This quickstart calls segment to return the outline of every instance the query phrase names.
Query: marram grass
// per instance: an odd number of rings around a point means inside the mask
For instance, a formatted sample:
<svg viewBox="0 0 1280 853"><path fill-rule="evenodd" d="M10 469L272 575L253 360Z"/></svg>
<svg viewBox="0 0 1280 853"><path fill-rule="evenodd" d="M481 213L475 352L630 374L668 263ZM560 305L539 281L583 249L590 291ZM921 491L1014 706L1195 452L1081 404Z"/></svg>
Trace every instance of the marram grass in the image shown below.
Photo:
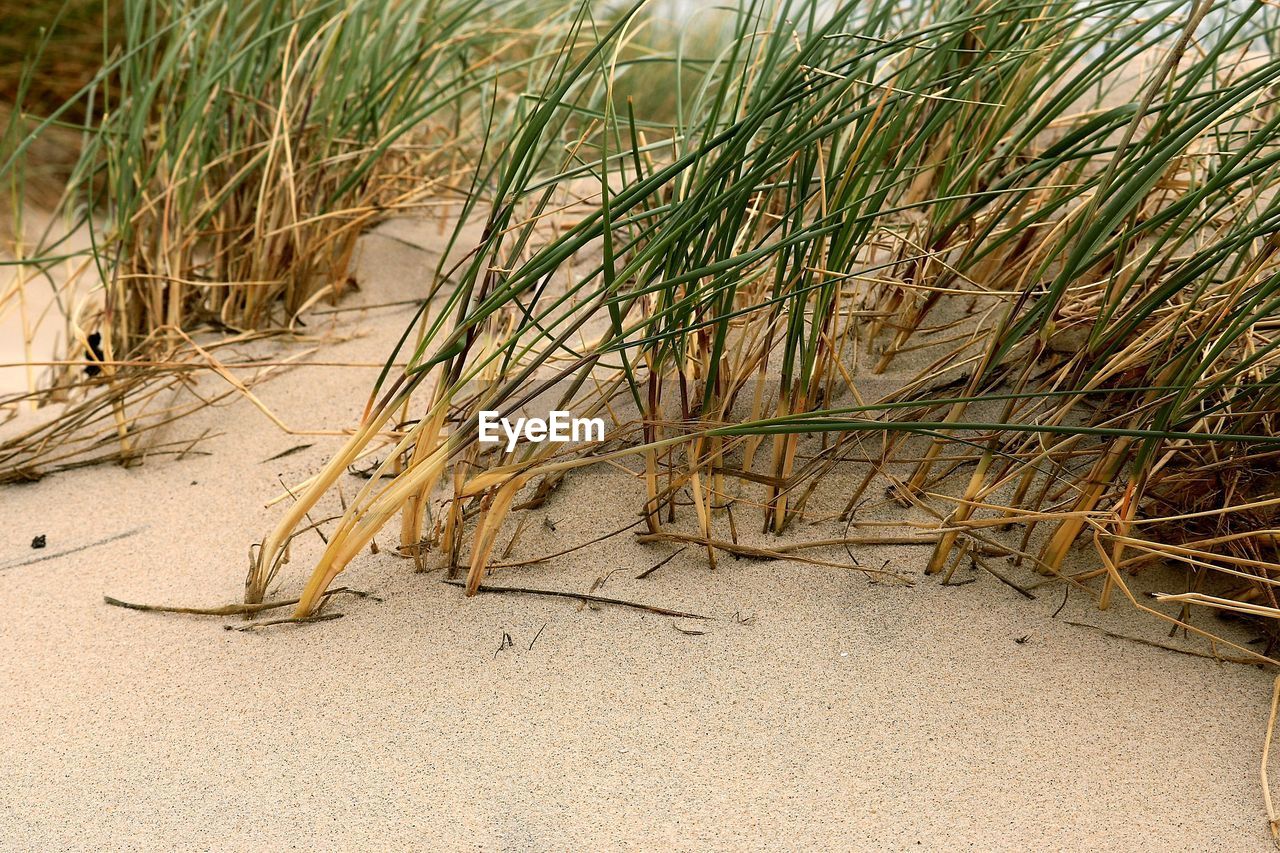
<svg viewBox="0 0 1280 853"><path fill-rule="evenodd" d="M307 514L378 441L391 447L331 532L298 597L296 616L314 616L334 580L383 529L395 524L404 555L465 567L469 593L487 574L505 521L583 467L633 459L644 490L634 509L645 541L678 541L716 554L744 552L735 531L745 518L774 535L793 530L819 489L839 490L847 521L883 494L933 521L928 571L945 576L995 551L1088 592L1105 608L1120 596L1196 632L1192 608L1231 610L1275 625L1280 495L1275 475L1280 289L1277 10L1263 3L1022 0L922 3L749 0L672 34L652 8L546 3L542 16L494 34L503 5L485 2L245 4L249 16L221 17L222 3L132 7L123 50L99 79L110 101L72 185L88 193L102 175L109 199L88 201L109 237L99 265L106 296L100 321L114 348L164 343L202 319L238 333L286 325L318 297L338 296L358 231L390 209L444 193L463 202L459 225L484 216L483 238L422 286L426 301L372 391L354 435L304 487L256 551L244 598L256 608L276 585ZM612 424L603 443L496 448L477 442L477 414L546 402ZM1170 597L1178 617L1140 602L1125 576L1157 560L1185 569L1192 592ZM382 168L404 139L423 139L409 184L389 180Z"/></svg>
<svg viewBox="0 0 1280 853"><path fill-rule="evenodd" d="M505 0L183 0L175 3L140 0L116 6L97 18L100 67L81 72L61 103L49 94L48 69L86 39L93 6L47 4L44 37L29 39L26 68L8 88L16 99L0 149L0 175L20 226L40 156L52 140L71 136L69 174L53 203L52 228L17 242L5 269L14 272L20 289L53 288L65 325L61 362L90 361L89 380L78 366L62 366L43 388L30 387L27 399L43 403L71 398L75 404L62 425L8 439L0 448L0 479L27 479L62 466L64 442L94 449L106 429L119 433L121 461L133 459L157 422L136 400L172 386L172 371L208 361L189 335L210 331L230 338L301 333L297 318L320 300L336 300L352 288L351 261L359 233L394 211L411 210L428 200L464 192L469 178L463 165L481 140L489 109L507 109L515 94L508 88L567 12ZM0 310L14 310L9 288ZM69 239L82 236L83 248L69 249Z"/></svg>
<svg viewBox="0 0 1280 853"><path fill-rule="evenodd" d="M1231 585L1228 598L1185 601L1277 617L1275 480L1277 389L1276 90L1275 10L1246 3L1024 2L847 5L746 3L712 55L669 57L680 76L678 109L648 116L617 96L636 67L629 39L643 18L630 14L581 31L530 83L528 110L506 138L488 141L484 192L492 202L485 236L449 293L422 316L409 370L384 374L359 430L265 539L246 588L259 601L286 559L288 538L310 508L398 412L419 413L346 512L306 585L296 614L312 614L332 580L398 514L404 551L456 560L469 505L476 514L466 586L473 593L485 575L499 529L525 487L552 484L572 469L627 455L644 462L646 537L699 542L710 560L732 547L728 509L757 507L763 528L783 533L846 454L859 452L871 473L849 487L847 517L888 463L914 457L914 472L890 483L897 498L935 513L941 534L927 570L948 573L993 543L992 530L1019 529L1004 551L1050 575L1064 572L1069 549L1090 543L1098 569L1073 578L1107 607L1130 569L1157 557ZM544 444L504 454L476 443L479 410L513 411L544 393L583 416L607 411L616 420L609 442L568 452ZM855 376L889 371L900 357L949 327L951 347L888 399L866 403ZM539 230L561 196L593 187L589 211L566 232ZM689 499L694 533L671 520L677 494ZM423 511L445 489L434 529L424 530ZM569 272L582 257L595 259L590 275ZM932 319L967 302L965 317ZM879 437L879 454L866 451L865 435Z"/></svg>

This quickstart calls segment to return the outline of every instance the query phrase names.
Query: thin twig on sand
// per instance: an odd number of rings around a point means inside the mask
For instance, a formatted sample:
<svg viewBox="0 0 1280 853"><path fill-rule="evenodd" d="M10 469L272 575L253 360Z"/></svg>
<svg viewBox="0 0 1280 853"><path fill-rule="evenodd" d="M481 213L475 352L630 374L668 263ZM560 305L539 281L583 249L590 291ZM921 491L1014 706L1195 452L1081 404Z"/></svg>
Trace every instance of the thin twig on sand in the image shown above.
<svg viewBox="0 0 1280 853"><path fill-rule="evenodd" d="M686 550L687 546L683 546L671 554L661 560L656 564L635 576L635 579L645 579L664 566L681 553Z"/></svg>
<svg viewBox="0 0 1280 853"><path fill-rule="evenodd" d="M737 544L725 541L671 532L640 534L635 540L642 543L662 541L669 541L703 545L750 559L770 561L777 560L787 560L825 567L847 569L894 578L908 585L913 584L910 579L895 572L882 569L872 569L824 560L800 556L793 553L784 553L780 551Z"/></svg>
<svg viewBox="0 0 1280 853"><path fill-rule="evenodd" d="M300 599L292 598L251 604L239 603L206 608L162 605L151 605L124 601L110 596L104 596L104 603L112 606L144 612L165 613L206 616L252 615L258 613L296 605ZM326 592L326 597L341 594L346 594L378 601L383 600L371 593L346 587L339 587ZM254 623L259 626L277 623L275 622Z"/></svg>
<svg viewBox="0 0 1280 853"><path fill-rule="evenodd" d="M145 525L98 540L58 551L23 560L14 561L9 563L0 564L0 571L21 567L58 558L133 536L145 530Z"/></svg>
<svg viewBox="0 0 1280 853"><path fill-rule="evenodd" d="M328 613L302 617L291 617L237 625L224 625L224 630L245 632L267 627L288 624L307 624L330 621L342 618L346 614L340 613Z"/></svg>
<svg viewBox="0 0 1280 853"><path fill-rule="evenodd" d="M476 589L480 592L525 594L567 598L589 603L610 605L630 608L667 616L704 620L712 620L712 617L619 599L575 592L520 587L492 586L482 584ZM465 588L466 584L460 581L442 580L441 583L452 586Z"/></svg>
<svg viewBox="0 0 1280 853"><path fill-rule="evenodd" d="M974 564L982 568L998 580L1011 588L1029 600L1036 600L1036 596L1026 589L1011 580L996 570L984 559L976 555L972 555Z"/></svg>
<svg viewBox="0 0 1280 853"><path fill-rule="evenodd" d="M1076 627L1087 628L1098 632L1110 638L1124 640L1184 655L1198 657L1216 661L1253 666L1257 666L1267 661L1260 654L1257 659L1210 654L1182 648L1128 635L1117 633L1093 624L1067 620L1066 624Z"/></svg>
<svg viewBox="0 0 1280 853"><path fill-rule="evenodd" d="M1267 729L1262 752L1260 773L1263 792L1263 798L1269 822L1269 827L1274 843L1280 849L1280 820L1277 819L1272 800L1269 778L1269 758L1278 709L1280 709L1280 675L1275 679Z"/></svg>

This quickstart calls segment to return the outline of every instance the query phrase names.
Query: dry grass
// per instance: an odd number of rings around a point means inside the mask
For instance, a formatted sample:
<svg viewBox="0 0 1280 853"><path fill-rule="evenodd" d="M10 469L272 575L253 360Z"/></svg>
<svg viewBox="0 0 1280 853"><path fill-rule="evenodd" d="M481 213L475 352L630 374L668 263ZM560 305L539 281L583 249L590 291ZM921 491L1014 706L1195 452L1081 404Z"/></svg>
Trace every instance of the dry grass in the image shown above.
<svg viewBox="0 0 1280 853"><path fill-rule="evenodd" d="M824 32L747 14L667 141L654 143L608 84L629 23L557 62L535 111L502 148L494 212L458 288L429 320L410 369L376 391L358 434L311 483L265 543L248 583L248 601L260 600L287 557L287 535L368 442L416 407L420 412L340 522L303 593L297 614L309 615L332 580L396 514L402 515L402 550L417 556L438 548L447 564L459 562L467 519L474 519L466 587L479 589L507 516L542 499L573 468L638 460L646 535L700 545L713 566L718 552L733 551L745 516L779 535L807 512L814 493L839 478L847 521L884 489L940 531L928 570L945 576L990 552L1010 555L1109 604L1118 596L1198 633L1193 606L1274 616L1276 483L1266 470L1274 455L1277 272L1272 222L1275 64L1250 57L1271 21L1223 18L1224 4L1140 14L1138 6L1107 4L1109 30L1098 36L1099 11L1053 2L1036 9L995 3L979 11L945 7L906 21L901 10L843 8ZM475 418L481 409L512 412L531 402L613 420L607 442L587 447L521 446L511 455L476 442ZM1185 567L1190 594L1167 598L1182 611L1150 607L1130 593L1126 573L1156 559ZM1141 79L1131 98L1114 107L1098 105L1119 72L1137 68ZM1073 546L1090 546L1098 569L1067 573ZM876 400L860 390L889 373L900 389ZM552 226L568 207L577 220ZM555 150L571 156L548 168Z"/></svg>
<svg viewBox="0 0 1280 853"><path fill-rule="evenodd" d="M62 363L20 397L0 401L0 408L12 412L20 402L68 406L57 425L7 438L0 447L0 477L27 478L65 465L73 448L98 447L104 434L91 426L107 416L115 424L119 448L90 458L136 459L154 430L145 403L174 388L174 377L210 367L192 336L209 344L265 334L299 337L298 316L321 301L337 301L354 286L349 265L360 233L392 213L416 209L428 199L467 192L469 152L479 145L491 112L512 108L508 86L542 36L562 25L528 4L394 0L349 4L323 0L294 4L192 0L181 3L138 2L102 21L100 4L33 10L10 38L28 47L21 74L13 70L17 48L9 44L5 94L17 105L0 148L0 170L13 203L6 268L15 274L0 294L0 313L22 314L20 326L28 336L46 302L53 310L45 325L61 324L59 351L33 358ZM52 209L48 228L32 228L33 206ZM47 41L21 37L37 23L54 26ZM505 28L487 25L496 15L505 15ZM88 47L96 31L97 63Z"/></svg>
<svg viewBox="0 0 1280 853"><path fill-rule="evenodd" d="M636 10L600 22L557 3L496 33L480 22L494 10L456 2L428 22L420 5L390 2L369 18L314 0L286 22L261 9L262 42L203 2L124 23L123 56L93 84L116 104L80 157L71 185L86 194L105 179L110 202L85 205L106 238L82 274L102 282L104 300L71 319L72 358L82 357L98 331L103 372L63 419L4 447L0 468L24 477L70 434L117 441L116 458L136 456L138 396L180 379L187 364L212 369L196 328L231 336L284 332L316 300L341 297L356 236L386 214L444 194L462 201L461 223L487 212L482 239L422 289L426 300L351 437L264 540L245 590L257 606L275 584L297 529L345 470L379 441L394 445L339 521L299 598L297 616L311 617L335 577L397 515L403 554L467 567L467 590L480 589L510 517L540 503L576 467L621 464L635 475L643 536L704 549L711 565L725 552L796 553L739 543L740 524L782 536L834 494L850 526L891 503L934 544L927 570L945 577L998 553L1110 605L1119 598L1199 633L1198 609L1228 610L1264 624L1267 658L1277 637L1277 357L1277 129L1274 9L1225 1L1154 5L1129 0L845 5L753 2L679 39ZM606 441L588 446L522 445L510 454L476 441L478 411L559 408L611 421ZM1131 593L1128 574L1157 562L1183 569L1187 588L1151 606ZM368 39L384 39L395 62L345 62ZM177 103L158 96L151 80L198 93ZM270 60L267 75L235 50Z"/></svg>

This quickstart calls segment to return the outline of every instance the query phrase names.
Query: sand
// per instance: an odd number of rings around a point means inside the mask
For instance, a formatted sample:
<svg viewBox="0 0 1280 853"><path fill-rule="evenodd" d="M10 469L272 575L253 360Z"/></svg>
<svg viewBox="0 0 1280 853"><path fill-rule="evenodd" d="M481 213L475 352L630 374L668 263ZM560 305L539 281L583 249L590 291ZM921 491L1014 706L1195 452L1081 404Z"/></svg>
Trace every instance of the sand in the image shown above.
<svg viewBox="0 0 1280 853"><path fill-rule="evenodd" d="M47 362L65 357L67 326L59 303L76 312L87 308L81 300L91 291L95 278L89 270L81 269L83 258L51 264L43 277L27 271L20 287L21 268L7 265L14 262L10 241L14 224L0 210L0 369L0 399L39 388L48 371ZM28 254L41 239L65 239L59 250L68 254L89 252L92 242L87 227L68 234L59 222L32 204L25 213L24 230ZM75 279L77 286L66 290L69 279ZM5 117L0 104L0 124Z"/></svg>
<svg viewBox="0 0 1280 853"><path fill-rule="evenodd" d="M212 434L184 459L75 471L0 492L0 847L7 849L800 849L1266 849L1269 843L1258 772L1273 675L1106 637L1071 620L1175 645L1159 624L1122 606L1101 614L1083 598L1052 587L1029 601L988 575L966 574L960 587L921 577L927 547L854 547L862 566L889 566L916 579L912 587L873 580L852 569L722 558L716 571L691 547L644 580L634 577L676 549L623 534L541 565L499 573L492 582L582 592L607 575L597 593L714 617L706 622L543 597L463 594L387 551L356 559L340 582L379 596L338 600L339 621L242 633L223 629L239 620L139 613L103 605L103 594L146 603L217 605L238 600L249 550L281 513L263 504L319 468L340 438L284 435L253 407L240 401L189 417L172 435ZM531 558L609 533L636 504L628 475L605 467L573 476L530 521L511 559ZM257 386L260 398L294 428L343 429L353 425L375 372L372 368L303 368ZM434 256L407 245L433 227L398 222L364 240L358 299L372 304L411 295ZM403 307L343 315L362 335L314 355L329 361L378 362L408 316ZM308 534L282 578L284 592L295 592L320 542Z"/></svg>

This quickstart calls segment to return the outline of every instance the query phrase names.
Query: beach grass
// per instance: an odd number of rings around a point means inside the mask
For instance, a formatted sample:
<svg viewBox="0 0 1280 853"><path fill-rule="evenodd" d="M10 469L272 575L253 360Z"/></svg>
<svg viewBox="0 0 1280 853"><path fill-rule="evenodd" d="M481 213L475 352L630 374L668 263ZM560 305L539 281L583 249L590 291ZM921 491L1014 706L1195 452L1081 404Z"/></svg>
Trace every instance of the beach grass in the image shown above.
<svg viewBox="0 0 1280 853"><path fill-rule="evenodd" d="M239 341L271 334L300 335L299 314L323 300L335 301L356 286L350 272L359 234L386 216L467 191L464 165L492 110L504 108L516 95L505 88L564 14L526 3L496 3L485 0L387 0L350 4L333 0L140 3L92 16L92 4L46 4L40 38L26 38L27 57L13 85L0 170L13 210L13 251L5 266L16 272L0 311L49 302L48 289L64 324L50 379L24 396L37 403L76 397L75 409L62 423L22 434L0 448L0 466L15 480L55 469L70 437L83 449L117 432L120 461L132 459L155 420L142 403L194 361L211 370L207 350L190 337L208 330ZM34 233L24 223L32 177L62 142L65 177L49 207L48 226ZM69 55L83 58L83 42L97 26L99 63L54 92L45 83L50 65Z"/></svg>
<svg viewBox="0 0 1280 853"><path fill-rule="evenodd" d="M1273 607L1273 484L1261 471L1274 454L1276 273L1272 234L1276 65L1262 48L1274 35L1270 13L1226 4L1068 3L931 4L928 9L853 3L831 12L809 3L745 5L719 56L698 57L702 78L659 137L611 85L633 20L623 18L551 70L531 112L501 150L487 238L419 339L408 371L387 374L359 431L266 539L248 589L255 600L279 568L284 538L374 435L426 388L421 414L346 512L309 582L297 612L308 615L337 573L398 513L405 550L457 545L465 513L453 512L423 541L422 511L440 482L455 482L451 505L477 508L467 587L474 592L484 577L500 527L522 488L611 456L644 460L648 536L669 534L661 507L687 495L693 532L712 565L728 538L726 508L755 506L766 529L782 534L822 478L868 433L882 438L869 475L849 490L847 516L909 437L926 437L909 476L891 484L902 502L930 508L942 533L926 570L950 574L1001 526L1020 529L1008 552L1048 574L1060 573L1073 545L1093 543L1099 605L1126 589L1124 572L1155 557L1227 575L1237 600ZM478 444L474 426L479 410L511 411L549 391L574 412L617 413L607 450L532 445L507 454ZM884 372L927 334L930 317L959 297L975 304L949 348L887 400L862 401L847 364L861 350L870 374ZM590 213L568 231L538 245L536 230L558 188L593 186ZM584 252L599 260L588 276L561 275ZM1127 100L1105 103L1123 74L1137 75ZM821 436L820 450L799 465L796 453L805 435ZM1193 593L1174 599L1212 607L1236 606ZM1231 467L1233 488L1224 494L1207 485ZM575 161L554 172L552 152L572 148ZM1154 543L1144 530L1180 531Z"/></svg>
<svg viewBox="0 0 1280 853"><path fill-rule="evenodd" d="M484 581L506 522L582 466L635 463L639 492L633 509L646 541L678 541L717 556L742 551L736 527L745 517L771 536L792 535L821 489L837 491L848 524L870 503L893 502L937 534L923 571L945 577L993 551L1083 591L1106 608L1117 598L1199 634L1193 608L1233 611L1266 625L1265 658L1276 638L1280 495L1276 490L1280 289L1277 11L1261 3L1028 0L823 3L812 0L749 0L673 28L654 7L551 4L519 14L497 2L244 4L243 16L192 0L172 8L140 4L126 23L121 50L86 89L112 101L89 136L68 193L105 236L93 259L105 297L96 321L104 368L120 354L187 346L197 325L235 336L289 328L319 299L341 299L356 238L375 221L440 195L457 200L455 244L478 218L483 236L437 266L351 437L307 483L257 549L244 596L256 607L278 583L294 536L352 463L382 442L390 447L334 527L299 596L296 617L311 618L344 568L397 518L402 554L464 569L469 594ZM480 411L512 415L537 404L609 421L606 439L572 446L528 443L510 450L478 441ZM1125 576L1157 560L1185 571L1188 586L1156 607L1131 593ZM117 399L111 409L123 437L128 421Z"/></svg>

